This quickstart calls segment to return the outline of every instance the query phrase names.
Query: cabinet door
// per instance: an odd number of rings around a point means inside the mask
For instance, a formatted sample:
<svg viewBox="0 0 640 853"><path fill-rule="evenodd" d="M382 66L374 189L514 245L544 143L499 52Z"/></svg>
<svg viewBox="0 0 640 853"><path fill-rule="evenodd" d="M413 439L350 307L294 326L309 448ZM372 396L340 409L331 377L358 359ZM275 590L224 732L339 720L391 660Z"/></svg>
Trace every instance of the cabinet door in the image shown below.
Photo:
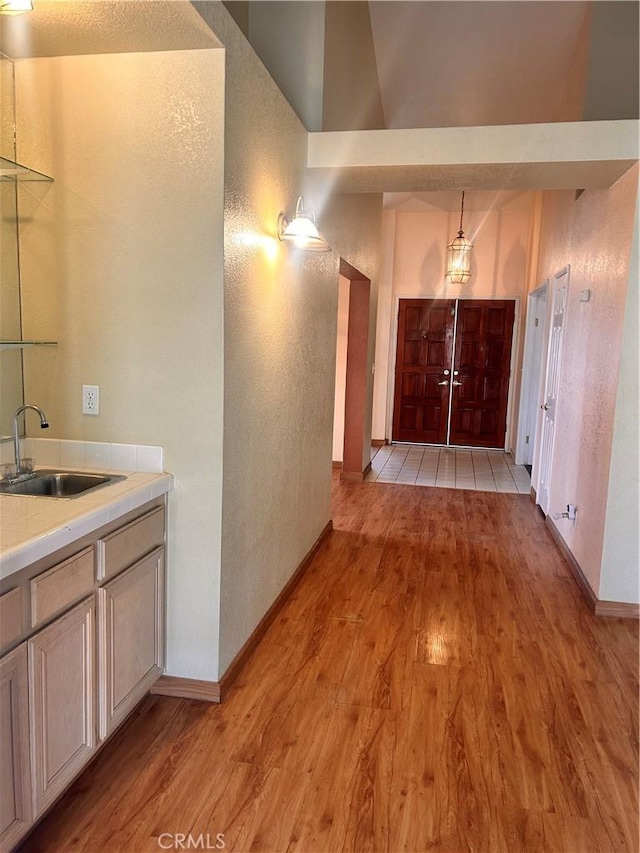
<svg viewBox="0 0 640 853"><path fill-rule="evenodd" d="M0 661L0 850L10 850L28 829L32 821L28 713L27 646L25 642Z"/></svg>
<svg viewBox="0 0 640 853"><path fill-rule="evenodd" d="M67 786L90 757L95 747L95 666L94 615L95 601L93 596L41 631L29 640L29 674L31 702L32 779L35 817L39 816Z"/></svg>
<svg viewBox="0 0 640 853"><path fill-rule="evenodd" d="M159 548L99 589L100 720L99 729L100 737L104 738L119 724L149 690L162 671L164 650L164 548Z"/></svg>

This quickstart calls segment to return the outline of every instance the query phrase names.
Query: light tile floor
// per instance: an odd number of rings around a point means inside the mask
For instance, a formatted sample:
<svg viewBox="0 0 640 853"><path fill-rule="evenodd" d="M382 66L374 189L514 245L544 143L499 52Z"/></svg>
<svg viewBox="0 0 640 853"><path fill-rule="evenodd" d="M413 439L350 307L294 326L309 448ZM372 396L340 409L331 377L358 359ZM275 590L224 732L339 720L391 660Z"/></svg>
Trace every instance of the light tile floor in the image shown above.
<svg viewBox="0 0 640 853"><path fill-rule="evenodd" d="M531 486L530 476L524 466L516 466L510 454L492 450L463 450L439 447L428 447L417 445L391 445L372 449L372 470L366 478L367 482L393 483L484 491L529 494Z"/></svg>

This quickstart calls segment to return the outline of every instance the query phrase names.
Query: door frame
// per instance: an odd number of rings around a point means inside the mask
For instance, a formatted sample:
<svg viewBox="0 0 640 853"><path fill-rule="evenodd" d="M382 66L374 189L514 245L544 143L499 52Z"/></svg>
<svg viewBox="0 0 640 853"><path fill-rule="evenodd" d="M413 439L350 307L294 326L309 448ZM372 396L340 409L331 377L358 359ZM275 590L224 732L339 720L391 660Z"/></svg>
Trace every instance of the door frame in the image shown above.
<svg viewBox="0 0 640 853"><path fill-rule="evenodd" d="M554 415L554 429L549 458L549 469L545 486L545 497L541 499L540 486L542 474L541 461L543 449L542 438L544 423L546 412L541 406L538 411L538 419L536 431L536 441L537 445L532 470L532 487L534 491L536 502L546 517L549 511L550 489L554 471L555 421L557 414L557 403L564 370L564 335L566 327L571 281L571 264L567 264L553 275L553 284L551 288L551 298L548 302L547 319L547 344L545 352L544 368L542 380L542 406L546 402L548 395L549 375L549 352L552 340L551 332L553 327L557 301L558 281L566 276L566 290L564 300L562 334L558 356L558 385L556 392Z"/></svg>
<svg viewBox="0 0 640 853"><path fill-rule="evenodd" d="M514 301L514 318L510 364L510 372L507 401L505 436L505 444L504 451L508 450L508 437L513 420L515 404L514 399L515 376L517 363L517 347L519 342L520 326L520 313L521 295L510 296L476 295L472 293L450 297L442 293L433 295L421 293L408 295L400 294L395 295L392 316L392 327L390 337L390 347L388 363L387 392L387 406L385 432L385 439L388 445L392 443L393 415L395 392L395 367L397 351L399 304L401 299L450 299L461 300L468 299L488 301ZM439 446L463 447L458 445L434 445Z"/></svg>
<svg viewBox="0 0 640 853"><path fill-rule="evenodd" d="M372 415L370 386L372 386L372 374L370 368L371 348L371 280L341 257L339 274L349 282L348 316L347 327L345 392L343 446L340 478L347 480L363 481L371 468L370 453L370 427ZM335 402L335 389L334 385L334 406Z"/></svg>
<svg viewBox="0 0 640 853"><path fill-rule="evenodd" d="M527 312L525 322L523 360L515 454L516 465L524 464L527 448L526 441L527 433L534 442L530 441L531 465L535 459L535 453L537 440L538 408L541 402L546 364L546 350L548 338L548 302L550 281L547 279L527 295ZM540 359L537 364L533 361L534 317L534 301L544 297L547 309L542 322ZM534 380L537 371L537 382Z"/></svg>

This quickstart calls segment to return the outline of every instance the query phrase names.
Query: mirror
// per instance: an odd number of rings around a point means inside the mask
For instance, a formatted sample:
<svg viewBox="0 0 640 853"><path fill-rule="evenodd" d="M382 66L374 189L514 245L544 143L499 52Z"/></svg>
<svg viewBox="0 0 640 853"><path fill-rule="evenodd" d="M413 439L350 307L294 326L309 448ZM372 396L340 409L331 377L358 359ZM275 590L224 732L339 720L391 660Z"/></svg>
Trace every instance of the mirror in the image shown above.
<svg viewBox="0 0 640 853"><path fill-rule="evenodd" d="M0 341L19 340L21 336L21 317L18 260L16 187L15 183L8 181L0 181L0 207L1 215L0 238ZM0 434L3 440L11 436L14 412L23 402L22 350L3 348L0 352Z"/></svg>
<svg viewBox="0 0 640 853"><path fill-rule="evenodd" d="M17 183L11 179L1 178L0 183L0 341L15 341L21 339L21 322L17 216ZM14 411L23 403L23 386L22 353L20 349L4 349L0 350L0 435L3 440L11 435ZM15 106L14 63L7 57L0 55L0 99L2 103L2 120L0 132L0 155L11 160L16 160L15 129Z"/></svg>

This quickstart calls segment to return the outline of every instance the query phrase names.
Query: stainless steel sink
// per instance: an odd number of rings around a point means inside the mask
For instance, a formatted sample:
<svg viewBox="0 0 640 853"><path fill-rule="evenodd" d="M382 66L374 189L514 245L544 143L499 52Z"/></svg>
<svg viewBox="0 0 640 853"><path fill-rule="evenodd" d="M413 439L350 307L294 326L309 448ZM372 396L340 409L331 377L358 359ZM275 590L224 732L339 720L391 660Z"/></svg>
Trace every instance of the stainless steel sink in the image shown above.
<svg viewBox="0 0 640 853"><path fill-rule="evenodd" d="M43 496L57 498L70 498L78 496L106 485L126 479L124 475L93 474L80 472L48 470L38 470L35 477L20 482L8 483L0 482L0 494L7 494L33 496Z"/></svg>

